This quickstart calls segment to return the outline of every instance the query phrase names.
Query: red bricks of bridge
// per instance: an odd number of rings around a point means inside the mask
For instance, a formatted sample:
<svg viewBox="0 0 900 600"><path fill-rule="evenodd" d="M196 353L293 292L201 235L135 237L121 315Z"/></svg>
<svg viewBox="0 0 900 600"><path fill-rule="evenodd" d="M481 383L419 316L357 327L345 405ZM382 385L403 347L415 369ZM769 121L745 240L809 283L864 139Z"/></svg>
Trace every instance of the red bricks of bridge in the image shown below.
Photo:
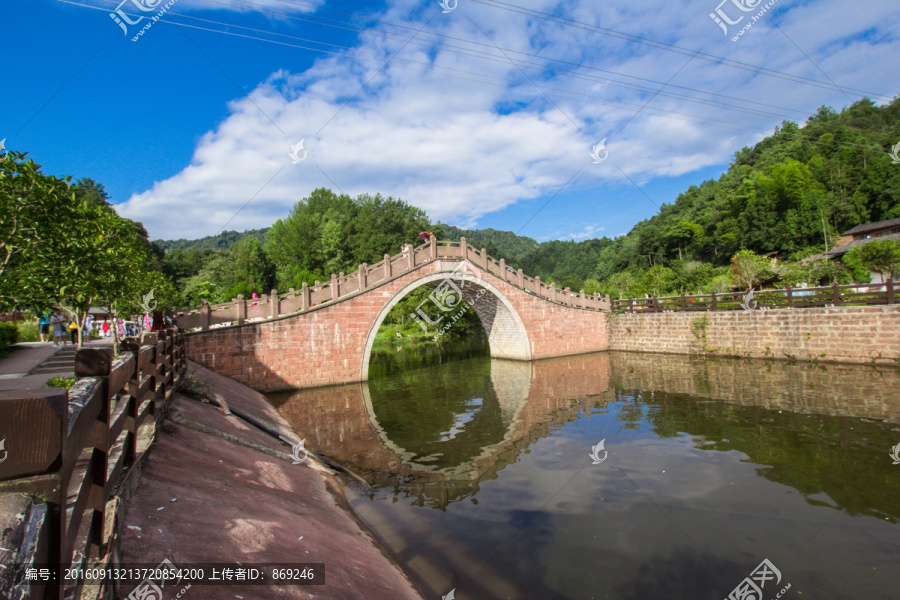
<svg viewBox="0 0 900 600"><path fill-rule="evenodd" d="M458 262L434 261L393 279L374 289L301 314L190 334L186 338L188 357L220 373L262 391L321 386L365 380L368 374L363 371L366 342L383 308L403 289L426 276L453 268ZM574 308L552 303L525 292L467 263L470 270L479 274L483 281L503 296L518 316L526 335L509 336L507 331L488 332L504 339L527 339L528 348L519 348L518 354L535 359L578 354L608 349L607 315L598 311Z"/></svg>

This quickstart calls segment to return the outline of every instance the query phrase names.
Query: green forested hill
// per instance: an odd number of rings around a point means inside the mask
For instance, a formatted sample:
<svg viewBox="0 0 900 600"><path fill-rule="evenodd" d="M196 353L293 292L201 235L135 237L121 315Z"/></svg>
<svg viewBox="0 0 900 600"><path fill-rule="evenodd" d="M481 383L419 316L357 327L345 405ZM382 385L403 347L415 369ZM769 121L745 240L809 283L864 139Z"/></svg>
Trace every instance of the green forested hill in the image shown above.
<svg viewBox="0 0 900 600"><path fill-rule="evenodd" d="M174 251L183 251L193 248L200 252L211 250L223 250L227 249L245 237L255 237L260 243L264 243L266 234L270 228L262 228L264 229L248 230L243 232L229 231L225 231L213 236L209 236L192 240L181 239L177 240L156 240L152 242L165 252Z"/></svg>

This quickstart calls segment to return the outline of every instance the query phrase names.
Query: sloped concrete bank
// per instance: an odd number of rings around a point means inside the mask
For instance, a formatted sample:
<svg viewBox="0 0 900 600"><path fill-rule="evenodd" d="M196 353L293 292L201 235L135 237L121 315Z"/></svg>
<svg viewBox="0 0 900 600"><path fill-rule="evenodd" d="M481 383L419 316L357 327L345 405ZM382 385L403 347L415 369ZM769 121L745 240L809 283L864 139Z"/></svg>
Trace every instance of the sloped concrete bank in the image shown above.
<svg viewBox="0 0 900 600"><path fill-rule="evenodd" d="M254 419L288 439L303 439L303 431L298 437L261 394L226 377L192 364L189 373L210 386L206 392L226 401L221 408L178 394L143 466L140 484L131 498L121 524L117 561L120 565L157 564L166 559L181 569L204 563L240 563L244 566L282 563L325 563L325 586L264 586L235 584L191 587L180 596L184 600L235 598L249 599L294 598L421 600L420 594L375 538L353 514L343 494L343 481L311 456L300 464L293 464L290 446L227 411L235 410ZM166 590L166 599L182 591L178 588ZM118 590L117 597L126 597L131 590Z"/></svg>

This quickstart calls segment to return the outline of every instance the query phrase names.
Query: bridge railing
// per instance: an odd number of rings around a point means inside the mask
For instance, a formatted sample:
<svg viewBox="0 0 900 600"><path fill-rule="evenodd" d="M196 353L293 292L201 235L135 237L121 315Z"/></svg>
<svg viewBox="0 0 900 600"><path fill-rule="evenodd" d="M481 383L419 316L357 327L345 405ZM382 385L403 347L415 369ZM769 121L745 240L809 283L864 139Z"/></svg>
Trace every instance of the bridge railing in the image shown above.
<svg viewBox="0 0 900 600"><path fill-rule="evenodd" d="M713 293L706 295L686 295L662 297L617 299L612 301L613 312L670 312L786 309L817 307L885 305L895 304L900 288L900 282L852 284L802 288L787 286L783 289L755 290L751 296L746 292Z"/></svg>
<svg viewBox="0 0 900 600"><path fill-rule="evenodd" d="M127 338L118 357L113 357L111 348L84 348L77 351L75 362L76 381L70 389L44 388L0 392L0 418L15 434L6 436L7 457L0 465L0 493L24 494L33 498L25 537L32 542L24 544L16 568L45 564L59 565L59 574L70 568L106 567L111 556L117 504L110 499L119 491L121 476L131 470L146 445L137 441L142 425L159 422L163 408L187 369L183 331L172 329L146 334L140 339ZM81 585L62 586L58 584L38 590L40 582L26 582L25 597L57 600L81 597ZM17 573L8 581L19 581L23 573Z"/></svg>
<svg viewBox="0 0 900 600"><path fill-rule="evenodd" d="M521 269L514 270L507 266L504 259L497 260L489 256L484 248L480 249L472 248L463 237L459 242L439 241L432 237L427 243L416 248L408 247L393 256L385 254L382 260L372 265L361 263L357 271L349 274L339 273L324 282L316 281L311 287L304 283L299 291L292 289L281 295L275 290L256 299L247 299L240 295L231 302L213 305L203 302L200 307L180 311L175 314L178 325L185 329L202 329L268 319L300 312L370 289L426 263L436 260L450 258L466 259L474 265L512 285L551 302L578 308L609 311L611 306L609 298L598 295L585 295L583 291L576 293L569 290L557 290L555 285L548 286L523 274Z"/></svg>

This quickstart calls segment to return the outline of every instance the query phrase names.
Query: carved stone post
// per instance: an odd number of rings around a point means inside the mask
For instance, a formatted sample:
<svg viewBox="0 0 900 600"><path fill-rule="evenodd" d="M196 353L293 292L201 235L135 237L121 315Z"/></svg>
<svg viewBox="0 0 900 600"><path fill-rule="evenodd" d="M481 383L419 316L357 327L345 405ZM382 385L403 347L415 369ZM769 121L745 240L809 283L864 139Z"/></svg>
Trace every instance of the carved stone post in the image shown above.
<svg viewBox="0 0 900 600"><path fill-rule="evenodd" d="M237 311L237 320L239 325L244 323L246 319L246 312L247 306L243 294L238 294L236 299Z"/></svg>
<svg viewBox="0 0 900 600"><path fill-rule="evenodd" d="M275 318L279 315L280 309L280 299L278 293L276 289L272 289L269 296L270 308L270 314L271 318Z"/></svg>
<svg viewBox="0 0 900 600"><path fill-rule="evenodd" d="M308 284L305 282L303 282L301 288L301 311L305 311L309 309L310 305L310 292Z"/></svg>
<svg viewBox="0 0 900 600"><path fill-rule="evenodd" d="M518 283L518 287L523 288L524 290L525 286L524 274L522 269L518 269L517 271Z"/></svg>
<svg viewBox="0 0 900 600"><path fill-rule="evenodd" d="M332 300L337 300L340 294L339 291L338 277L333 273L331 276L331 284L330 282L331 294ZM343 277L343 272L341 272L340 276Z"/></svg>
<svg viewBox="0 0 900 600"><path fill-rule="evenodd" d="M360 292L366 289L367 285L367 270L368 266L366 262L359 265L358 272L358 280L359 282L358 287Z"/></svg>
<svg viewBox="0 0 900 600"><path fill-rule="evenodd" d="M430 255L432 260L437 259L438 255L437 241L435 236L433 234L429 239L431 246L430 251L431 249Z"/></svg>
<svg viewBox="0 0 900 600"><path fill-rule="evenodd" d="M500 268L500 277L503 281L507 281L508 279L507 274L507 270L505 261L506 260L501 258L499 262Z"/></svg>
<svg viewBox="0 0 900 600"><path fill-rule="evenodd" d="M463 260L467 260L468 256L468 247L467 242L465 237L461 237L460 244L461 256Z"/></svg>
<svg viewBox="0 0 900 600"><path fill-rule="evenodd" d="M200 324L201 330L208 330L210 323L210 308L207 301L204 298L201 302L201 306L199 311L200 319Z"/></svg>

